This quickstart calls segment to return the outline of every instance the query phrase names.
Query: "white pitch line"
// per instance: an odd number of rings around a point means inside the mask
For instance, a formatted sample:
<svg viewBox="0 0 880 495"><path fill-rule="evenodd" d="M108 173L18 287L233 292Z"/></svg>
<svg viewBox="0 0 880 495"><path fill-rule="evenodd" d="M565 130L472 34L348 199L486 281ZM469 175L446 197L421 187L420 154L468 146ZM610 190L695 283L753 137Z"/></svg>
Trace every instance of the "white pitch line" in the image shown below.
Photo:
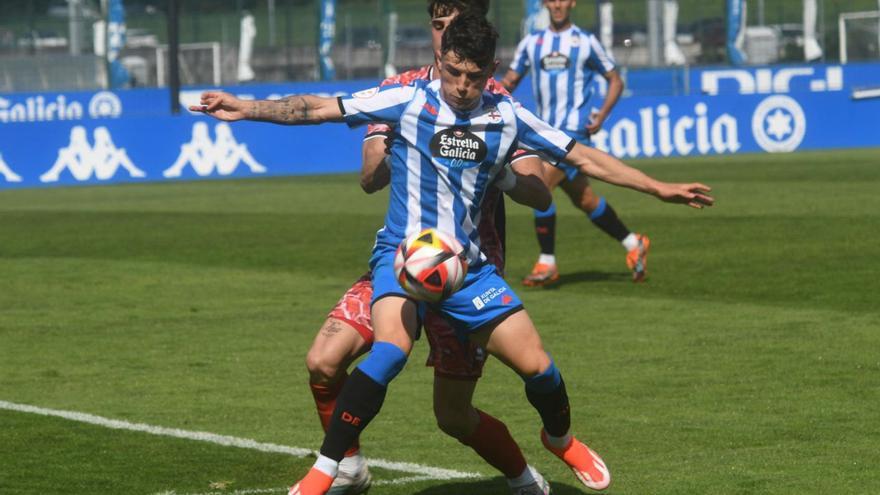
<svg viewBox="0 0 880 495"><path fill-rule="evenodd" d="M263 452L287 454L299 458L316 456L316 452L310 449L260 442L250 439L235 437L200 431L191 431L112 419L80 412L49 409L28 405L9 402L0 400L0 409L62 418L74 421L91 424L108 428L141 432L155 435L200 441L226 446L255 450ZM399 479L404 481L390 480L385 483L391 484L427 480L448 480L483 477L479 473L463 472L411 463L397 462L381 459L367 458L368 464L373 467L418 475Z"/></svg>

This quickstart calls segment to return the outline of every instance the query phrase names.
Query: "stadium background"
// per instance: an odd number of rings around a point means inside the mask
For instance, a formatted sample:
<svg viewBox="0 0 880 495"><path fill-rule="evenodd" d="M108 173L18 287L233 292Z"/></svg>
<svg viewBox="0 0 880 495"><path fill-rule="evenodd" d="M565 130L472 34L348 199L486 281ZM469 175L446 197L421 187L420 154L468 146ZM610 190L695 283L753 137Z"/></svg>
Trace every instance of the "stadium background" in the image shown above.
<svg viewBox="0 0 880 495"><path fill-rule="evenodd" d="M129 77L114 87L106 57L94 54L94 23L111 3L83 2L73 17L66 1L0 2L0 446L0 493L278 493L311 463L304 450L317 447L321 436L306 385L303 356L326 311L361 271L384 208L385 195L365 196L357 187L359 132L336 126L309 129L249 124L222 127L186 112L171 116L167 64L167 2L124 1L127 44L116 48ZM847 64L840 60L840 15L880 8L874 0L818 1L817 33L822 59L804 62L801 0L749 1L747 21L755 38L744 50L766 63L734 65L728 57L726 2L679 1L678 34L688 64L672 67L650 59L648 13L664 2L614 1L614 53L627 77L628 91L608 120L601 145L655 176L669 180L698 179L714 186L719 202L713 210L696 213L599 185L632 225L644 226L655 242L648 285L630 285L619 253L558 196L562 282L558 290L521 292L557 362L566 370L578 428L605 456L617 479L610 493L880 493L876 475L880 388L877 234L880 178L880 63L877 16L847 21ZM385 73L391 38L394 69L402 70L429 61L424 2L337 2L333 81L319 81L319 3L307 0L180 2L181 102L212 86L258 98L305 92L345 93L374 84ZM430 373L421 368L425 345L419 345L364 444L380 482L371 493L498 493L504 482L469 452L437 431L430 410ZM563 495L577 492L568 472L540 448L518 379L493 361L477 392L476 403L506 420L525 452ZM535 249L529 210L510 207L510 276L526 273ZM524 5L502 1L493 3L490 17L500 28L502 68L521 34ZM252 77L241 78L242 23L253 15ZM596 29L597 5L585 0L575 9L575 23ZM183 148L214 149L215 162L198 169ZM233 449L203 432L256 440ZM88 162L101 139L104 162ZM527 82L516 95L531 105Z"/></svg>

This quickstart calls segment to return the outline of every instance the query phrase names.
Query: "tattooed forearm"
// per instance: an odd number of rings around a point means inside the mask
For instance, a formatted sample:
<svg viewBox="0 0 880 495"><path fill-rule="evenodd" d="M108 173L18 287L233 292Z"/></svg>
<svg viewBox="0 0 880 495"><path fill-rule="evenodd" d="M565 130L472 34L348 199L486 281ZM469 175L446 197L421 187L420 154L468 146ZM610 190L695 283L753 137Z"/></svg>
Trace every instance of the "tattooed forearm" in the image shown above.
<svg viewBox="0 0 880 495"><path fill-rule="evenodd" d="M259 120L272 122L282 124L305 124L318 122L314 119L314 113L313 102L310 101L309 96L301 96L295 95L276 100L262 100L253 102L248 118L252 120Z"/></svg>

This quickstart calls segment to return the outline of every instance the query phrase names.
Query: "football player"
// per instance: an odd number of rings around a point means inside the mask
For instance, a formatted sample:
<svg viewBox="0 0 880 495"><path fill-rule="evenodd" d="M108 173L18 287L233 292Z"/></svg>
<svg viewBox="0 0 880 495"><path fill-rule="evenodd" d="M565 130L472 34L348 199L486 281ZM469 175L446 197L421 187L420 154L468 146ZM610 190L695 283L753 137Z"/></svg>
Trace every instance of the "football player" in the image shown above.
<svg viewBox="0 0 880 495"><path fill-rule="evenodd" d="M550 24L547 29L527 36L518 45L515 56L501 83L512 93L527 72L532 71L532 87L539 117L583 144L590 145L590 136L598 132L622 93L624 85L613 60L593 34L574 25L571 20L571 12L577 0L543 0L550 15ZM562 163L554 165L544 163L544 177L551 191L560 185L575 206L585 212L592 223L620 243L627 252L626 262L632 272L633 281L639 282L645 280L647 258L650 242L649 237L629 231L609 203L594 192L587 177L575 168ZM535 210L534 225L541 253L531 272L521 282L528 287L553 284L560 278L555 255L556 205L544 212ZM598 112L590 113L594 87L594 79L597 74L608 82L607 96Z"/></svg>
<svg viewBox="0 0 880 495"><path fill-rule="evenodd" d="M502 421L474 407L472 399L487 356L485 349L470 341L462 342L448 322L435 312L428 310L422 320L430 348L427 365L434 367L434 413L440 429L469 447L504 475L514 495L547 495L550 486L535 469L528 466L521 450ZM369 350L374 339L370 315L370 303L373 293L371 278L368 272L346 291L331 311L315 338L306 358L310 385L322 426L326 430L336 403L336 399L348 376L347 370L355 359ZM462 11L485 17L488 10L488 0L430 0L428 6L435 63L388 78L381 85L408 84L415 80L434 80L439 74L436 63L440 55L441 36L450 22ZM363 145L361 185L368 194L387 186L389 179L386 143L393 135L393 129L387 123L369 125ZM490 261L503 273L504 267L504 205L501 191L494 186L484 201L478 231L483 247ZM329 494L360 494L370 486L371 475L356 440L341 462ZM510 163L523 175L542 173L540 159L533 153L517 150ZM538 192L537 202L529 205L545 209L551 198ZM505 92L499 83L489 78L486 89L494 93Z"/></svg>

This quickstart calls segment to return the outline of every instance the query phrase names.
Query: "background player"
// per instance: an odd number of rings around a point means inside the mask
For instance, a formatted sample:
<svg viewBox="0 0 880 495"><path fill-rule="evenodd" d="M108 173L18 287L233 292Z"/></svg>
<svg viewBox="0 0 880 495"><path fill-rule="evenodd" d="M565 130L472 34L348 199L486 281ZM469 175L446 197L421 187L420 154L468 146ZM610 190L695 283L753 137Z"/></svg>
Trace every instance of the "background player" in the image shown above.
<svg viewBox="0 0 880 495"><path fill-rule="evenodd" d="M392 152L391 202L384 227L378 232L371 263L374 290L372 316L376 341L367 358L357 366L341 392L317 461L306 477L292 488L290 494L327 494L344 453L380 410L388 385L404 366L418 327L417 305L403 293L393 273L393 256L402 237L429 226L455 233L470 263L464 287L437 305L446 318L455 322L460 335L469 335L524 378L528 400L541 415L543 426L541 437L545 447L570 466L582 483L593 489L604 489L610 482L610 474L598 455L573 437L570 430L570 407L561 374L542 346L539 335L515 293L487 261L476 238L470 236L488 185L503 170L505 158L517 142L578 167L581 171L602 180L648 193L661 199L700 208L713 202L703 184L673 184L657 181L602 152L585 147L535 117L509 97L485 92L485 85L498 63L493 58L497 33L483 17L458 16L443 34L440 80L361 93L359 97L333 99L309 95L289 97L283 120L262 101L244 101L224 93L206 92L202 96L203 111L223 120L247 119L292 124L310 124L344 121L353 126L373 120L400 122ZM449 161L430 147L430 132L435 136L454 130L469 137L468 150L479 149L479 159L473 162ZM423 173L419 181L394 179ZM422 199L415 204L407 200L415 195ZM457 205L453 208L441 208L445 203ZM514 173L515 183L524 179ZM478 306L473 300L487 298Z"/></svg>
<svg viewBox="0 0 880 495"><path fill-rule="evenodd" d="M515 56L502 82L511 93L530 69L533 75L533 89L539 117L585 145L590 145L590 136L598 131L620 97L624 84L615 67L613 59L605 50L593 34L574 25L571 20L571 12L576 4L576 0L543 0L550 14L550 25L548 29L528 36L519 43ZM650 242L647 237L630 231L618 217L615 211L607 201L594 193L587 176L564 164L559 164L558 168L546 163L544 173L548 187L552 190L559 184L575 206L585 212L593 224L620 242L627 251L626 261L636 282L644 280L646 273L646 262ZM523 285L538 286L556 282L559 278L555 252L556 211L555 205L546 212L535 211L535 227L541 253L531 273L524 278ZM608 91L601 108L591 115L594 74L599 74L608 81Z"/></svg>
<svg viewBox="0 0 880 495"><path fill-rule="evenodd" d="M471 342L462 342L448 323L433 311L425 313L424 324L430 347L428 365L434 367L434 412L440 429L470 447L505 476L513 493L518 495L549 494L549 486L540 474L528 468L524 456L503 422L474 407L472 401L476 383L481 375L486 355L485 349ZM322 425L326 430L339 393L347 378L347 370L351 363L370 348L374 337L370 317L370 303L373 293L370 276L367 272L347 291L332 310L316 336L307 356L310 386ZM394 132L388 124L372 124L364 140L361 185L368 194L386 186L390 177L386 162L386 141ZM479 230L482 244L490 261L503 273L504 259L503 240L504 210L501 192L493 189L484 201ZM489 1L434 0L428 3L435 57L439 57L441 36L450 22L462 11L485 17ZM329 493L355 495L368 489L372 478L356 443L346 453ZM407 84L414 80L431 80L439 73L435 63L385 80L382 84ZM524 175L541 173L541 161L533 154L522 153L513 160L517 171ZM548 191L542 187L543 193L532 206L546 209L551 199ZM491 78L486 87L491 93L504 90Z"/></svg>

